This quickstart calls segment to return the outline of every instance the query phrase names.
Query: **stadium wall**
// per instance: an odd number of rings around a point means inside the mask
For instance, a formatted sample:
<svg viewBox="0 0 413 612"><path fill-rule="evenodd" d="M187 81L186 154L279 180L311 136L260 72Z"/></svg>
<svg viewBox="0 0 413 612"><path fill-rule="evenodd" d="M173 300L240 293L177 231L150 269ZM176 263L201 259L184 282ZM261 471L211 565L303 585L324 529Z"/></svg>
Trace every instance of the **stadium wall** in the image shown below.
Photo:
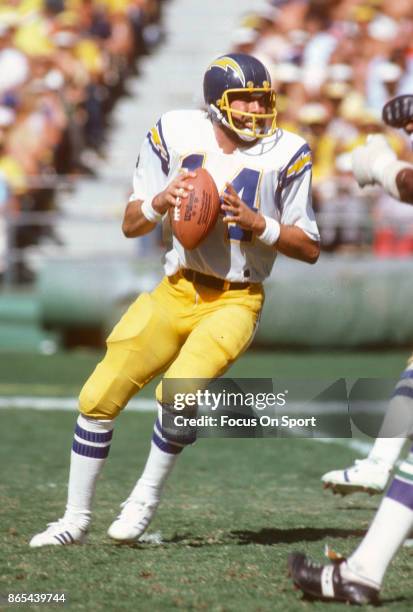
<svg viewBox="0 0 413 612"><path fill-rule="evenodd" d="M413 342L413 317L408 306L413 302L413 286L409 281L412 264L410 260L380 260L368 257L324 257L313 267L280 257L271 277L266 283L266 300L261 323L254 341L262 346L275 347L355 348L364 347L400 346ZM63 332L70 337L70 330L92 328L99 329L103 338L126 308L139 293L150 290L163 275L159 264L138 264L128 259L106 260L51 261L40 274L37 289L38 306L40 322L47 329Z"/></svg>

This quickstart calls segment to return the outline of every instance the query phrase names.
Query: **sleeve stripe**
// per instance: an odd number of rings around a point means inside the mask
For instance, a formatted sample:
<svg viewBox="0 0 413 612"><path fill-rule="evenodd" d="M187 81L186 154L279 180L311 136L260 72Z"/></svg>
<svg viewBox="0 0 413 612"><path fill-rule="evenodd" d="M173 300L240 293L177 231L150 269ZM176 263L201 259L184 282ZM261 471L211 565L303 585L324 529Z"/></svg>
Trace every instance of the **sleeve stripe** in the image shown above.
<svg viewBox="0 0 413 612"><path fill-rule="evenodd" d="M166 143L162 131L161 120L159 120L156 125L148 132L147 137L152 149L157 156L161 162L162 170L166 176L169 172L170 165L170 157Z"/></svg>
<svg viewBox="0 0 413 612"><path fill-rule="evenodd" d="M305 165L311 164L311 154L307 152L304 156L304 153L293 165L288 168L287 173L287 178L290 178L293 174L297 174L302 170Z"/></svg>
<svg viewBox="0 0 413 612"><path fill-rule="evenodd" d="M170 156L166 142L163 133L161 119L157 122L156 126L158 129L159 136L163 146L163 150L165 151L167 157L168 163L169 165L170 160Z"/></svg>
<svg viewBox="0 0 413 612"><path fill-rule="evenodd" d="M310 148L306 142L291 159L283 171L280 177L281 188L285 188L295 180L303 175L304 173L312 168L312 157Z"/></svg>

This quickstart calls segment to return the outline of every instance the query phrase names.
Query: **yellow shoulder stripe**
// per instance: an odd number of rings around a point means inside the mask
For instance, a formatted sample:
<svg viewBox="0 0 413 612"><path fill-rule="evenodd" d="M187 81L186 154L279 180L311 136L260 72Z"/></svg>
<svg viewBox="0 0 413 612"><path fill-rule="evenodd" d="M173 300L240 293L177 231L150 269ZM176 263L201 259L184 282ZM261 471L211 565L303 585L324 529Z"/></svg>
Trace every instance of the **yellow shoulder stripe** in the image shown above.
<svg viewBox="0 0 413 612"><path fill-rule="evenodd" d="M312 153L308 152L301 157L288 169L287 173L287 177L289 177L294 174L299 172L303 169L305 165L311 163L311 154Z"/></svg>

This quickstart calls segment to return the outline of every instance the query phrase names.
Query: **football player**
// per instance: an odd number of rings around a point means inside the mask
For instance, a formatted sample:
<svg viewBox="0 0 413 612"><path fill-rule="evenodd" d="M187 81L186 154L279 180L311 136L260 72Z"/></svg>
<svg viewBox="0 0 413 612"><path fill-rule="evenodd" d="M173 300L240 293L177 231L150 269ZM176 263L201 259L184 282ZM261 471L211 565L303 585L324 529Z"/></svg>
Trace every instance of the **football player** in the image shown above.
<svg viewBox="0 0 413 612"><path fill-rule="evenodd" d="M381 429L383 436L378 438L366 459L356 460L355 464L344 470L334 470L322 476L324 487L343 494L363 491L372 494L383 492L388 482L393 469L406 440L407 432L398 432L398 437L391 437L394 430L394 424L401 421L406 402L410 403L413 396L413 354L408 361L406 368L397 384ZM379 184L391 196L405 203L413 204L413 164L398 160L395 153L383 135L371 135L366 143L353 151L353 173L360 186ZM401 95L387 102L383 108L383 121L390 126L404 129L409 136L413 145L413 95Z"/></svg>
<svg viewBox="0 0 413 612"><path fill-rule="evenodd" d="M185 429L178 439L162 425L162 410L172 410L172 398L167 397L165 381L173 379L213 379L221 375L250 344L257 326L264 298L262 283L270 273L278 252L309 263L315 263L319 254L319 235L311 204L311 152L303 138L276 127L276 105L268 71L260 61L246 54L228 54L217 59L208 66L204 78L204 94L207 110L183 110L168 112L150 129L142 146L133 180L134 190L124 215L123 230L126 237L135 238L154 230L158 223L168 226L168 210L180 205L192 189L191 181L199 167L205 167L213 177L222 196L222 214L205 240L194 250L186 250L173 236L165 257L165 278L151 293L141 293L107 338L107 352L81 391L79 401L80 414L76 425L71 456L67 506L63 517L32 538L31 547L83 543L89 526L95 485L109 452L115 419L131 398L160 372L164 378L155 390L159 414L154 427L150 452L143 472L108 531L110 537L121 542L135 541L145 531L159 503L164 484L184 446L194 442L194 431Z"/></svg>
<svg viewBox="0 0 413 612"><path fill-rule="evenodd" d="M289 558L289 571L296 586L315 598L359 604L378 603L380 590L385 573L390 563L413 529L413 446L406 460L402 462L386 493L366 535L354 553L347 559L338 558L331 564L323 566L314 562L301 553L292 553ZM392 196L407 203L413 203L413 166L397 159L384 137L378 135L370 138L367 144L355 150L353 160L354 175L361 186L378 182ZM409 431L405 431L405 436L382 438L377 439L368 457L346 470L331 472L323 476L322 480L327 486L344 493L356 491L381 492L386 486L391 472L399 456ZM396 387L382 427L383 434L392 431L392 421L398 418L406 406L411 411L410 401L413 396L413 356ZM386 104L383 110L384 121L390 126L402 128L412 137L413 133L413 96L399 96Z"/></svg>

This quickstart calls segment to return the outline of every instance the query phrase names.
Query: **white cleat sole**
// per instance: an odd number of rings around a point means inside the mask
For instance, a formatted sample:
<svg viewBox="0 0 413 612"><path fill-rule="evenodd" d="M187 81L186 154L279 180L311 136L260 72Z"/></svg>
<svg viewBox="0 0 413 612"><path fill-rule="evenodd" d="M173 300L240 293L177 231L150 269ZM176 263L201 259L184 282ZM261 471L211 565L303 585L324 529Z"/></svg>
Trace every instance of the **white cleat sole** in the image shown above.
<svg viewBox="0 0 413 612"><path fill-rule="evenodd" d="M116 526L112 524L109 528L107 533L110 538L120 544L124 543L125 544L129 544L138 542L139 538L145 533L143 532L136 535L137 536L130 534L126 535L126 536L118 531Z"/></svg>

